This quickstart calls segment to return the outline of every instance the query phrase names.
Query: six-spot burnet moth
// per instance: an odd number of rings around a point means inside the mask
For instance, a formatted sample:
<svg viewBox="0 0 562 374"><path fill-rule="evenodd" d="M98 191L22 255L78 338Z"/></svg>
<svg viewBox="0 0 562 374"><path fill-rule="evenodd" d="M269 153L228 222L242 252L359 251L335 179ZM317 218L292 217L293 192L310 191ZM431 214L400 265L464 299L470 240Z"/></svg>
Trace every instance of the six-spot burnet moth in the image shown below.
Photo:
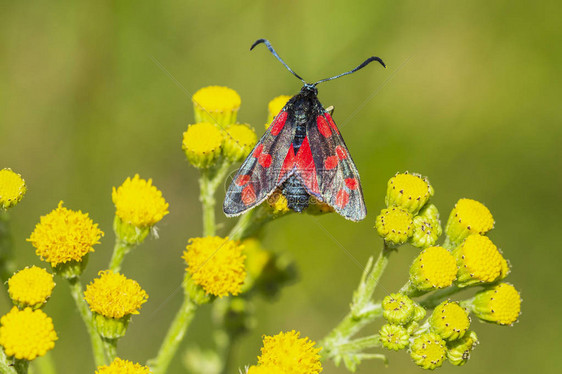
<svg viewBox="0 0 562 374"><path fill-rule="evenodd" d="M258 205L276 191L286 196L288 207L297 212L302 212L309 204L311 197L330 206L338 213L347 219L357 221L364 219L367 214L358 172L341 135L331 116L323 107L317 97L317 84L353 73L375 60L385 67L384 61L377 57L371 57L352 70L311 84L307 83L282 60L267 40L259 39L251 46L250 50L260 43L265 44L271 53L294 75L304 83L300 92L289 100L272 122L270 126L239 169L227 191L223 206L224 213L228 216L237 216Z"/></svg>

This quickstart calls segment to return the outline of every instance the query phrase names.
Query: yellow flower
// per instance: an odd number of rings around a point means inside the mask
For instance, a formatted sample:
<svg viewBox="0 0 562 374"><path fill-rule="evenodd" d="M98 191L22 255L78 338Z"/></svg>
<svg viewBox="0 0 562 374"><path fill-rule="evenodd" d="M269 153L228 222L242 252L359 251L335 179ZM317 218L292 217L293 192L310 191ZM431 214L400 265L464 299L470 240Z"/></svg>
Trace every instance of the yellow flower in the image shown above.
<svg viewBox="0 0 562 374"><path fill-rule="evenodd" d="M151 371L149 367L138 364L134 364L130 361L124 360L118 357L108 366L101 366L97 368L95 374L150 374Z"/></svg>
<svg viewBox="0 0 562 374"><path fill-rule="evenodd" d="M390 207L392 208L383 209L380 214L376 219L375 227L378 233L389 245L396 246L403 244L413 235L413 216L406 210L399 207Z"/></svg>
<svg viewBox="0 0 562 374"><path fill-rule="evenodd" d="M266 130L268 128L273 120L277 115L283 108L291 98L291 96L285 95L280 95L271 100L268 105L268 117L267 122L265 126Z"/></svg>
<svg viewBox="0 0 562 374"><path fill-rule="evenodd" d="M17 307L13 307L10 312L3 316L0 320L0 345L4 347L4 351L8 357L14 357L18 359L32 360L43 355L54 347L54 342L58 339L51 318L46 315L42 310L32 310L30 307L20 311Z"/></svg>
<svg viewBox="0 0 562 374"><path fill-rule="evenodd" d="M445 231L450 241L455 244L462 242L466 237L472 234L478 234L483 235L489 231L494 227L494 220L488 208L480 202L470 199L463 198L458 201L451 212L446 227Z"/></svg>
<svg viewBox="0 0 562 374"><path fill-rule="evenodd" d="M467 332L470 325L470 320L467 311L456 302L448 301L444 301L435 308L429 319L430 326L434 332L438 334L444 339L448 341L452 341L463 337L466 332Z"/></svg>
<svg viewBox="0 0 562 374"><path fill-rule="evenodd" d="M8 168L3 168L5 169L0 170L0 208L6 209L11 207L17 204L23 197L26 192L26 186L25 182L21 176Z"/></svg>
<svg viewBox="0 0 562 374"><path fill-rule="evenodd" d="M168 204L162 196L162 192L152 185L152 179L145 180L140 178L137 173L132 179L128 177L121 186L117 188L113 187L112 198L116 208L116 214L124 223L132 225L139 228L150 227L154 225L162 219L168 212Z"/></svg>
<svg viewBox="0 0 562 374"><path fill-rule="evenodd" d="M237 114L241 104L241 99L238 93L234 90L227 87L219 86L210 86L199 89L193 96L192 99L194 106L196 122L209 122L220 126L225 127L236 122Z"/></svg>
<svg viewBox="0 0 562 374"><path fill-rule="evenodd" d="M224 140L223 134L219 128L213 124L208 122L202 122L193 125L189 125L187 130L183 134L182 148L189 162L196 168L207 168L214 165L220 155Z"/></svg>
<svg viewBox="0 0 562 374"><path fill-rule="evenodd" d="M89 304L90 309L96 313L104 316L110 318L118 319L131 314L138 314L141 307L147 300L148 296L136 281L127 278L121 274L107 270L98 272L99 277L88 285L84 294L86 302Z"/></svg>
<svg viewBox="0 0 562 374"><path fill-rule="evenodd" d="M469 305L473 313L479 318L483 320L496 323L502 325L510 325L517 321L521 311L521 297L513 285L506 283L501 283L476 294L472 301Z"/></svg>
<svg viewBox="0 0 562 374"><path fill-rule="evenodd" d="M256 144L257 138L255 131L246 124L234 124L227 127L225 136L223 152L226 158L233 162L244 160Z"/></svg>
<svg viewBox="0 0 562 374"><path fill-rule="evenodd" d="M506 268L508 264L497 248L488 237L476 234L467 237L462 244L453 251L458 267L457 282L459 287L463 287L475 284L493 282L500 279L507 274Z"/></svg>
<svg viewBox="0 0 562 374"><path fill-rule="evenodd" d="M60 264L68 263L72 261L79 262L90 252L94 252L93 245L98 244L99 240L103 233L93 221L85 214L80 211L76 212L63 207L61 201L56 209L41 218L31 235L28 239L36 249L36 253L43 260L50 263L54 267Z"/></svg>
<svg viewBox="0 0 562 374"><path fill-rule="evenodd" d="M267 202L272 210L273 215L281 215L289 212L292 210L288 207L288 203L286 197L282 193L280 189L276 189L267 199Z"/></svg>
<svg viewBox="0 0 562 374"><path fill-rule="evenodd" d="M319 352L322 348L314 348L315 342L311 340L307 337L299 339L300 333L293 330L287 333L282 332L274 336L263 336L263 347L261 350L261 356L258 357L258 362L260 366L276 367L282 370L286 374L316 374L322 371Z"/></svg>
<svg viewBox="0 0 562 374"><path fill-rule="evenodd" d="M418 174L410 174L406 173L398 173L390 179L388 183L386 199L385 200L387 207L397 206L407 210L414 215L423 207L434 193L433 187L432 187L427 179Z"/></svg>
<svg viewBox="0 0 562 374"><path fill-rule="evenodd" d="M48 273L45 269L40 268L36 266L27 267L13 275L8 281L9 294L11 299L20 307L27 306L34 308L41 307L47 300L50 296L55 285L52 274Z"/></svg>
<svg viewBox="0 0 562 374"><path fill-rule="evenodd" d="M381 327L379 333L380 337L380 341L383 346L388 349L396 351L403 349L408 346L409 342L410 335L406 329L406 328L400 325L390 324L386 324Z"/></svg>
<svg viewBox="0 0 562 374"><path fill-rule="evenodd" d="M246 257L242 252L243 246L227 238L216 237L191 238L182 257L188 265L186 269L194 283L202 287L206 294L210 294L221 297L231 294L236 295L240 293L242 285L246 276L244 261Z"/></svg>
<svg viewBox="0 0 562 374"><path fill-rule="evenodd" d="M416 364L424 369L432 370L441 366L446 356L446 347L445 343L441 337L434 333L425 333L414 339L410 346L410 354Z"/></svg>
<svg viewBox="0 0 562 374"><path fill-rule="evenodd" d="M285 374L286 372L279 368L275 366L252 366L248 368L247 374Z"/></svg>
<svg viewBox="0 0 562 374"><path fill-rule="evenodd" d="M452 254L444 248L439 246L425 248L413 262L410 268L410 281L415 288L420 291L429 291L450 286L456 278L457 272L457 266L456 261Z"/></svg>

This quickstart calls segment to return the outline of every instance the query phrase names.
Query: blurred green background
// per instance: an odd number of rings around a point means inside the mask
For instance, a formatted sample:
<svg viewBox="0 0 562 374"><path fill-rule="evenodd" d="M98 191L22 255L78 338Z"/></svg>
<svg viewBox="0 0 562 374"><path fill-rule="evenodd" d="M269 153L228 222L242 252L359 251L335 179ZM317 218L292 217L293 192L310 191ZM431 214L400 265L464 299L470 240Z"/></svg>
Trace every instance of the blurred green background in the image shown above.
<svg viewBox="0 0 562 374"><path fill-rule="evenodd" d="M236 348L232 370L256 362L262 335L295 329L318 341L344 316L362 271L354 259L362 264L381 247L372 225L384 202L386 182L396 171L414 171L430 177L444 222L456 200L464 196L484 202L493 213L497 226L489 235L511 262L512 272L507 280L519 289L524 300L520 322L510 328L472 322L481 342L467 365L458 369L446 363L440 372L470 373L560 372L561 292L560 207L562 203L561 93L562 37L560 2L553 1L320 1L36 1L3 3L0 18L0 167L9 167L23 175L29 190L22 203L11 211L18 267L40 263L26 239L40 218L63 200L67 207L88 212L106 234L91 257L84 279L89 281L108 264L113 244L111 188L137 173L154 181L170 204L170 213L159 226L160 239L149 240L126 259L124 274L138 281L150 297L119 346L120 357L140 362L154 356L167 327L181 301L180 285L184 267L180 256L189 238L201 234L201 208L198 202L197 171L187 163L181 149L181 134L194 117L189 94L206 85L226 85L238 91L243 99L238 120L252 124L260 135L266 120L268 100L280 94L297 94L301 85L262 46L250 53L247 48L258 38L268 38L288 64L310 82L348 70L373 54L384 59L389 69L373 65L351 76L319 86L319 97L325 106L335 105L335 116L360 172L369 214L363 222L352 223L335 214L319 217L293 215L268 225L263 245L277 252L289 253L299 265L300 281L285 289L276 303L257 303L257 328ZM52 316L60 338L53 353L61 373L93 373L94 367L85 330L61 278L45 311ZM418 251L407 246L394 255L377 293L379 297L397 289L407 280L409 264ZM406 353L389 354L390 366L385 370L381 362L365 362L358 372L420 372ZM193 342L210 345L209 308L202 308L181 350ZM346 373L345 369L326 363L324 373ZM220 214L223 235L233 223ZM8 311L7 297L0 298L0 314ZM179 357L169 372L183 372Z"/></svg>

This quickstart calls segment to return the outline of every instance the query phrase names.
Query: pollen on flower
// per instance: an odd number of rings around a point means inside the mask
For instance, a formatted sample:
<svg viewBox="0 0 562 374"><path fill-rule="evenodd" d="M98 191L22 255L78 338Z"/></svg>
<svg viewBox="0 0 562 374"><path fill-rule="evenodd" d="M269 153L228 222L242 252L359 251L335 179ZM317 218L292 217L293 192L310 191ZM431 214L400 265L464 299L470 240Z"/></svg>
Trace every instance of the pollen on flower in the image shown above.
<svg viewBox="0 0 562 374"><path fill-rule="evenodd" d="M202 122L193 125L189 125L187 130L183 134L182 148L189 162L194 166L198 168L206 168L214 164L220 155L224 140L223 134L219 128L210 122Z"/></svg>
<svg viewBox="0 0 562 374"><path fill-rule="evenodd" d="M168 204L162 196L162 192L152 185L152 179L144 180L137 173L132 179L128 177L121 186L117 188L113 187L112 198L116 208L116 215L124 222L140 228L152 226L161 220L168 212Z"/></svg>
<svg viewBox="0 0 562 374"><path fill-rule="evenodd" d="M285 95L280 95L271 100L268 104L268 117L267 122L265 127L267 129L273 120L291 98L291 96Z"/></svg>
<svg viewBox="0 0 562 374"><path fill-rule="evenodd" d="M505 272L506 262L498 249L488 237L482 235L474 234L467 237L453 252L457 262L458 268L457 281L458 285L462 287L479 283L487 283L501 279L501 275L508 274Z"/></svg>
<svg viewBox="0 0 562 374"><path fill-rule="evenodd" d="M521 298L514 286L508 283L501 283L497 285L476 294L472 303L472 310L478 318L487 321L496 323L502 325L510 325L517 321L521 311Z"/></svg>
<svg viewBox="0 0 562 374"><path fill-rule="evenodd" d="M234 124L226 127L226 132L223 151L225 156L231 161L235 162L243 160L250 152L256 144L257 138L255 131L246 124Z"/></svg>
<svg viewBox="0 0 562 374"><path fill-rule="evenodd" d="M238 93L234 90L230 88L222 86L209 86L200 89L193 95L192 99L194 106L196 122L205 122L216 123L221 126L227 126L236 122L237 114L241 104L241 99Z"/></svg>
<svg viewBox="0 0 562 374"><path fill-rule="evenodd" d="M263 346L261 350L261 356L258 357L258 362L260 366L277 367L287 374L319 374L322 370L319 352L322 348L314 348L315 342L311 340L307 337L299 339L300 333L294 330L285 333L281 332L274 336L263 336Z"/></svg>
<svg viewBox="0 0 562 374"><path fill-rule="evenodd" d="M470 320L467 311L456 302L448 301L444 301L435 308L429 320L430 325L433 331L441 336L444 340L451 341L463 337L466 332L467 332L470 325Z"/></svg>
<svg viewBox="0 0 562 374"><path fill-rule="evenodd" d="M109 366L99 366L94 374L150 374L151 372L149 367L140 365L140 364L125 360L117 357Z"/></svg>
<svg viewBox="0 0 562 374"><path fill-rule="evenodd" d="M32 360L43 355L54 347L57 336L51 318L46 315L41 309L34 310L27 308L19 311L17 307L13 307L10 312L3 316L0 320L0 345L4 347L4 351L8 357L14 357L20 360Z"/></svg>
<svg viewBox="0 0 562 374"><path fill-rule="evenodd" d="M72 261L82 262L83 257L89 253L94 251L93 245L98 244L99 240L103 233L93 221L85 213L73 211L63 207L61 201L56 209L46 215L41 217L40 221L28 239L36 249L36 253L43 260L50 263L54 267L58 265Z"/></svg>
<svg viewBox="0 0 562 374"><path fill-rule="evenodd" d="M21 176L8 168L3 168L5 169L0 170L0 208L6 209L11 207L17 204L23 197L26 191L26 186L25 182Z"/></svg>
<svg viewBox="0 0 562 374"><path fill-rule="evenodd" d="M453 255L443 247L437 246L424 249L413 262L410 268L410 280L417 290L426 291L447 287L451 285L455 279L457 274L457 264Z"/></svg>
<svg viewBox="0 0 562 374"><path fill-rule="evenodd" d="M380 214L376 219L375 227L379 235L388 243L395 245L399 245L404 243L413 235L413 216L406 210L399 207L390 207L392 208L383 209Z"/></svg>
<svg viewBox="0 0 562 374"><path fill-rule="evenodd" d="M279 215L290 212L290 208L288 206L288 202L286 198L282 193L280 189L278 189L268 197L267 202L272 210L274 215Z"/></svg>
<svg viewBox="0 0 562 374"><path fill-rule="evenodd" d="M432 370L442 365L446 357L446 344L440 336L434 333L425 333L414 339L410 346L410 354L416 364L426 370Z"/></svg>
<svg viewBox="0 0 562 374"><path fill-rule="evenodd" d="M492 215L487 207L481 203L475 200L465 198L458 200L450 214L445 230L449 239L454 243L459 243L471 234L484 234L491 230L494 226L494 220Z"/></svg>
<svg viewBox="0 0 562 374"><path fill-rule="evenodd" d="M141 307L147 300L148 296L136 281L127 278L121 274L107 270L98 272L99 277L89 284L84 293L85 299L92 311L103 316L110 318L118 319L131 314L138 314Z"/></svg>
<svg viewBox="0 0 562 374"><path fill-rule="evenodd" d="M386 202L387 207L396 206L407 209L410 213L415 214L422 208L434 193L434 191L428 180L417 174L410 174L406 172L397 174L389 180L387 189Z"/></svg>
<svg viewBox="0 0 562 374"><path fill-rule="evenodd" d="M11 299L18 305L23 306L28 306L33 308L42 306L50 296L55 285L52 274L48 273L45 269L40 268L36 266L28 267L14 274L8 281L9 294Z"/></svg>
<svg viewBox="0 0 562 374"><path fill-rule="evenodd" d="M220 297L239 294L246 275L244 261L246 257L242 252L243 246L234 241L216 236L213 237L191 238L182 257L188 265L186 269L195 283L203 288L206 294L211 294Z"/></svg>

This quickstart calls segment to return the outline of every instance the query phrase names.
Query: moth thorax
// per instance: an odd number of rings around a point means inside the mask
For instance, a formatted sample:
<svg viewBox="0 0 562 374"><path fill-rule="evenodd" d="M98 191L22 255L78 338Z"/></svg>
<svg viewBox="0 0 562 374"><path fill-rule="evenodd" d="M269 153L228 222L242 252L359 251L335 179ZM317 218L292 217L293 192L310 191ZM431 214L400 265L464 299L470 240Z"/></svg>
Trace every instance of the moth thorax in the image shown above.
<svg viewBox="0 0 562 374"><path fill-rule="evenodd" d="M297 212L302 212L309 204L309 195L299 178L294 175L292 175L283 183L282 188L282 192L287 200L287 206L291 209Z"/></svg>

